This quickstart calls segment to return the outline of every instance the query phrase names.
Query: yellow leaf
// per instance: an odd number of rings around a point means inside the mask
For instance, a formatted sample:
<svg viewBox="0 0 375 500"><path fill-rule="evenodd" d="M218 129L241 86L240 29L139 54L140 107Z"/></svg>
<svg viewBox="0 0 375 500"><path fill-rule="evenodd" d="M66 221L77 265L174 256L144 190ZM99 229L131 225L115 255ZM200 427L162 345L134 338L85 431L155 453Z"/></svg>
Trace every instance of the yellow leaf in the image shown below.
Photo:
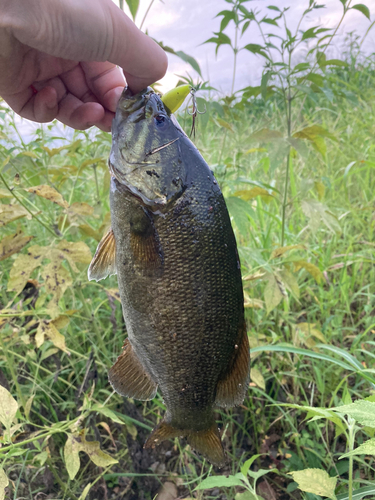
<svg viewBox="0 0 375 500"><path fill-rule="evenodd" d="M322 332L316 328L316 324L314 323L309 323L304 322L296 324L296 328L299 330L304 334L306 338L310 336L313 336L319 340L323 343L327 343L327 342Z"/></svg>
<svg viewBox="0 0 375 500"><path fill-rule="evenodd" d="M299 298L300 294L299 287L298 283L294 275L287 269L283 269L283 270L277 273L279 277L287 289L295 295L295 297Z"/></svg>
<svg viewBox="0 0 375 500"><path fill-rule="evenodd" d="M10 204L8 205L4 204L0 204L0 227L21 218L26 216L31 220L31 216L27 210L23 206L16 204Z"/></svg>
<svg viewBox="0 0 375 500"><path fill-rule="evenodd" d="M259 387L264 390L265 390L265 381L260 371L254 368L251 368L250 373L250 377L253 382Z"/></svg>
<svg viewBox="0 0 375 500"><path fill-rule="evenodd" d="M323 274L318 267L304 260L298 260L293 262L296 272L302 268L304 268L307 272L313 276L318 283L319 283L324 280L324 276Z"/></svg>
<svg viewBox="0 0 375 500"><path fill-rule="evenodd" d="M216 119L217 123L228 130L232 132L234 132L233 126L229 123L222 119L218 117Z"/></svg>
<svg viewBox="0 0 375 500"><path fill-rule="evenodd" d="M7 236L0 241L0 261L1 261L20 251L24 246L26 246L33 237L34 236L25 236L22 231L18 231L18 232L12 235Z"/></svg>
<svg viewBox="0 0 375 500"><path fill-rule="evenodd" d="M72 204L71 204L69 208L69 211L73 212L76 214L84 216L89 216L93 214L94 212L94 208L87 203L83 202L76 202Z"/></svg>
<svg viewBox="0 0 375 500"><path fill-rule="evenodd" d="M79 226L80 231L85 235L91 237L97 241L99 242L101 239L101 234L90 226L86 224Z"/></svg>
<svg viewBox="0 0 375 500"><path fill-rule="evenodd" d="M28 420L31 409L33 400L35 395L31 395L28 399L25 404L24 410L26 418L27 418Z"/></svg>
<svg viewBox="0 0 375 500"><path fill-rule="evenodd" d="M57 329L60 329L66 327L69 323L70 322L69 318L65 315L61 315L52 321L52 322Z"/></svg>
<svg viewBox="0 0 375 500"><path fill-rule="evenodd" d="M92 259L91 252L89 248L85 243L81 241L73 242L68 242L63 240L58 243L56 248L69 262L75 272L78 272L78 270L74 263L90 264Z"/></svg>
<svg viewBox="0 0 375 500"><path fill-rule="evenodd" d="M296 471L288 473L292 476L295 482L298 483L298 488L303 491L330 498L332 500L336 500L335 491L337 481L337 477L330 477L327 472L321 469L305 469L301 471Z"/></svg>
<svg viewBox="0 0 375 500"><path fill-rule="evenodd" d="M6 428L9 432L9 430L18 410L18 403L9 392L4 387L0 385L0 421Z"/></svg>
<svg viewBox="0 0 375 500"><path fill-rule="evenodd" d="M47 247L41 247L38 245L34 245L28 248L28 253L19 255L14 262L10 272L10 278L8 282L7 290L15 292L19 294L24 288L33 271L40 265L43 257L48 249Z"/></svg>
<svg viewBox="0 0 375 500"><path fill-rule="evenodd" d="M52 317L55 317L59 315L59 310L58 301L61 299L67 288L71 286L73 282L69 273L61 264L60 262L52 261L44 267L41 274L44 280L47 293L51 293L52 297L48 305L47 309ZM58 347L60 346L54 344Z"/></svg>
<svg viewBox="0 0 375 500"><path fill-rule="evenodd" d="M251 148L244 153L244 154L248 154L256 152L267 152L267 149L265 148Z"/></svg>
<svg viewBox="0 0 375 500"><path fill-rule="evenodd" d="M104 158L100 157L96 158L88 159L82 162L80 171L82 172L83 169L89 166L96 166L94 165L101 166L106 166L106 161Z"/></svg>
<svg viewBox="0 0 375 500"><path fill-rule="evenodd" d="M119 462L101 450L99 442L95 441L86 441L83 430L80 434L70 434L64 448L64 458L70 479L73 480L79 469L80 465L79 452L82 451L86 453L96 466L105 467Z"/></svg>
<svg viewBox="0 0 375 500"><path fill-rule="evenodd" d="M2 167L4 167L9 163L10 159L10 155L9 155L3 160L2 165Z"/></svg>
<svg viewBox="0 0 375 500"><path fill-rule="evenodd" d="M235 192L234 195L246 201L248 201L255 198L255 197L259 196L266 201L270 201L273 197L266 189L259 187L255 187L249 190L240 190Z"/></svg>
<svg viewBox="0 0 375 500"><path fill-rule="evenodd" d="M66 442L64 448L64 459L67 470L71 481L73 480L78 472L80 467L79 450L80 452L80 442L77 440L79 436L77 435L69 434Z"/></svg>
<svg viewBox="0 0 375 500"><path fill-rule="evenodd" d="M259 279L263 277L266 273L262 271L257 271L257 272L250 274L247 275L242 278L243 281L251 281Z"/></svg>
<svg viewBox="0 0 375 500"><path fill-rule="evenodd" d="M120 295L119 293L119 289L117 288L114 288L110 289L106 289L106 293L112 297L114 298L121 303Z"/></svg>
<svg viewBox="0 0 375 500"><path fill-rule="evenodd" d="M55 326L51 321L44 320L39 323L37 331L35 338L36 344L38 348L42 345L46 336L58 349L62 350L68 354L70 354L66 348L65 341L65 337L59 332Z"/></svg>
<svg viewBox="0 0 375 500"><path fill-rule="evenodd" d="M1 467L0 470L0 500L4 500L5 498L5 488L9 485L9 481L3 469Z"/></svg>
<svg viewBox="0 0 375 500"><path fill-rule="evenodd" d="M287 252L293 249L301 249L305 250L306 248L304 245L300 244L295 244L297 245L292 245L281 247L279 247L272 251L270 258L271 259L277 258L283 255Z"/></svg>
<svg viewBox="0 0 375 500"><path fill-rule="evenodd" d="M253 299L249 297L245 292L244 295L244 307L247 308L251 308L264 309L264 302L261 300L257 299Z"/></svg>
<svg viewBox="0 0 375 500"><path fill-rule="evenodd" d="M319 200L322 200L324 196L325 192L325 186L321 181L317 181L314 183L314 187L317 192Z"/></svg>
<svg viewBox="0 0 375 500"><path fill-rule="evenodd" d="M85 487L80 496L78 500L85 500L87 496L92 485L92 483L88 483Z"/></svg>
<svg viewBox="0 0 375 500"><path fill-rule="evenodd" d="M29 192L37 195L55 203L64 208L68 208L69 204L64 200L61 194L56 191L53 187L46 185L35 186L24 189Z"/></svg>
<svg viewBox="0 0 375 500"><path fill-rule="evenodd" d="M35 152L29 151L24 151L20 153L21 156L25 156L33 158L38 159L38 157Z"/></svg>
<svg viewBox="0 0 375 500"><path fill-rule="evenodd" d="M0 199L3 198L12 198L13 196L11 192L7 189L0 188Z"/></svg>
<svg viewBox="0 0 375 500"><path fill-rule="evenodd" d="M279 304L284 297L286 297L286 293L282 282L275 275L271 273L267 273L266 278L267 280L267 284L264 291L264 296L266 305L267 313L268 314Z"/></svg>

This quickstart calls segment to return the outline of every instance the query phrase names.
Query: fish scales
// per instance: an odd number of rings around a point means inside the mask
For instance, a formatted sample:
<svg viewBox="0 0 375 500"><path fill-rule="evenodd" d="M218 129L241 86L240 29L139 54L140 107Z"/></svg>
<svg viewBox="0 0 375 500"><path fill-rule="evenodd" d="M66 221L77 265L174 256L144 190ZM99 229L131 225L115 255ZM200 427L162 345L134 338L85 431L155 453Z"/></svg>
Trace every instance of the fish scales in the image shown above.
<svg viewBox="0 0 375 500"><path fill-rule="evenodd" d="M119 393L141 399L151 399L158 386L167 407L165 418L153 432L147 443L151 447L167 437L186 436L191 445L214 463L223 465L224 456L213 414L214 406L231 406L242 402L248 382L249 368L248 343L244 320L243 296L240 266L235 239L223 196L212 173L198 151L174 121L168 123L169 134L156 134L148 127L149 139L140 125L142 113L146 122L166 114L160 100L151 90L137 96L126 94L121 98L135 101L137 120L133 129L120 107L113 125L121 132L114 132L114 145L110 160L112 175L110 198L112 231L115 250L113 251L128 338L124 351L110 372L110 382ZM119 149L123 158L129 158L118 145L123 141L128 145L138 134L144 152L138 160L133 152L127 171L118 163ZM169 141L170 145L160 151L159 161L144 162L145 150L153 151ZM100 244L93 263L104 253ZM163 170L172 163L173 167L168 177ZM95 279L95 270L91 269L91 277Z"/></svg>

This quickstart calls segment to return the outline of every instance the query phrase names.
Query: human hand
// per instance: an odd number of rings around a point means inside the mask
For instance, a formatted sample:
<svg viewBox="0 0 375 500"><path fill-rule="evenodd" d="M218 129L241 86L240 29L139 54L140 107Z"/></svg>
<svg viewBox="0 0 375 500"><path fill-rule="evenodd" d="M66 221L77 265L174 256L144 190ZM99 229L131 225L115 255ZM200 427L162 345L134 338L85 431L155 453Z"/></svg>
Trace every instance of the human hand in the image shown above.
<svg viewBox="0 0 375 500"><path fill-rule="evenodd" d="M167 58L163 50L150 38L141 32L127 16L110 0L12 0L0 0L0 95L16 113L28 119L39 122L48 122L56 118L61 122L74 128L82 130L94 125L109 132L117 103L125 84L123 73L116 65L123 69L127 84L134 93L164 76L167 68Z"/></svg>

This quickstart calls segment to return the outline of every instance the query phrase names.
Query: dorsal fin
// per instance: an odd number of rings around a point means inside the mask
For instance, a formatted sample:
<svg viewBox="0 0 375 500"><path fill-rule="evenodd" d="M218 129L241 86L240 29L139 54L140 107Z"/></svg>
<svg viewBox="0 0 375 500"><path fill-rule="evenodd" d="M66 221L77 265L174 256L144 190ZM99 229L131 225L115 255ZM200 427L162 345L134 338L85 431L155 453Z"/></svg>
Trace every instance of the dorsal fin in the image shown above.
<svg viewBox="0 0 375 500"><path fill-rule="evenodd" d="M116 259L116 246L114 234L111 228L102 239L99 244L88 270L88 279L99 281L111 275L117 274L115 261Z"/></svg>
<svg viewBox="0 0 375 500"><path fill-rule="evenodd" d="M128 339L125 340L122 354L118 357L116 362L111 368L109 372L109 380L115 391L123 396L130 397L140 400L150 400L154 398L157 390L157 385L146 371L140 361L133 349Z"/></svg>
<svg viewBox="0 0 375 500"><path fill-rule="evenodd" d="M246 395L248 388L250 373L250 360L249 343L245 323L240 332L238 344L235 346L236 352L227 370L219 381L217 387L215 403L217 406L224 407L230 407L238 405L242 403Z"/></svg>

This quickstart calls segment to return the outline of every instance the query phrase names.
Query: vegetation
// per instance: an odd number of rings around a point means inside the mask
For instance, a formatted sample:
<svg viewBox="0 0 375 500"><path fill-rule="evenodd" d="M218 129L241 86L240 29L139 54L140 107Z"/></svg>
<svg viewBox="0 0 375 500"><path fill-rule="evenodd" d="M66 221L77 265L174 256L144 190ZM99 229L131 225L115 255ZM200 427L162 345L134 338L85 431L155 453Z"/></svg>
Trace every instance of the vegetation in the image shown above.
<svg viewBox="0 0 375 500"><path fill-rule="evenodd" d="M21 134L13 113L0 102L0 203L0 284L0 400L1 444L0 497L12 498L99 499L105 498L152 499L180 498L254 500L375 498L374 476L375 432L374 308L375 304L374 230L375 154L374 144L375 82L374 58L365 58L360 51L360 40L348 36L345 60L339 61L327 58L333 34L313 29L292 34L287 27L287 13L270 8L273 17L259 18L259 14L244 7L244 2L234 0L222 14L221 30L210 40L218 47L224 42L233 45L235 59L241 32L248 21L262 28L285 22L285 37L277 45L281 57L275 58L274 40L264 32L264 45L249 44L243 48L264 58L265 66L261 85L218 100L197 97L199 110L206 106L206 114L198 116L195 141L221 185L233 222L241 257L248 333L252 350L251 382L248 396L241 407L217 412L229 460L226 469L214 469L180 440L165 442L153 452L143 450L144 440L165 410L160 394L151 402L125 400L112 391L106 373L120 352L126 334L115 276L99 283L87 282L87 268L97 244L110 222L108 196L110 179L107 166L111 135L99 131L72 132L55 125L42 126L26 138ZM294 61L294 50L306 42L313 42L303 63ZM341 0L344 15L354 6L367 17L366 7ZM192 118L186 111L179 119L187 132L191 129ZM232 41L224 32L230 22L235 23L236 39ZM318 6L310 1L312 15Z"/></svg>

